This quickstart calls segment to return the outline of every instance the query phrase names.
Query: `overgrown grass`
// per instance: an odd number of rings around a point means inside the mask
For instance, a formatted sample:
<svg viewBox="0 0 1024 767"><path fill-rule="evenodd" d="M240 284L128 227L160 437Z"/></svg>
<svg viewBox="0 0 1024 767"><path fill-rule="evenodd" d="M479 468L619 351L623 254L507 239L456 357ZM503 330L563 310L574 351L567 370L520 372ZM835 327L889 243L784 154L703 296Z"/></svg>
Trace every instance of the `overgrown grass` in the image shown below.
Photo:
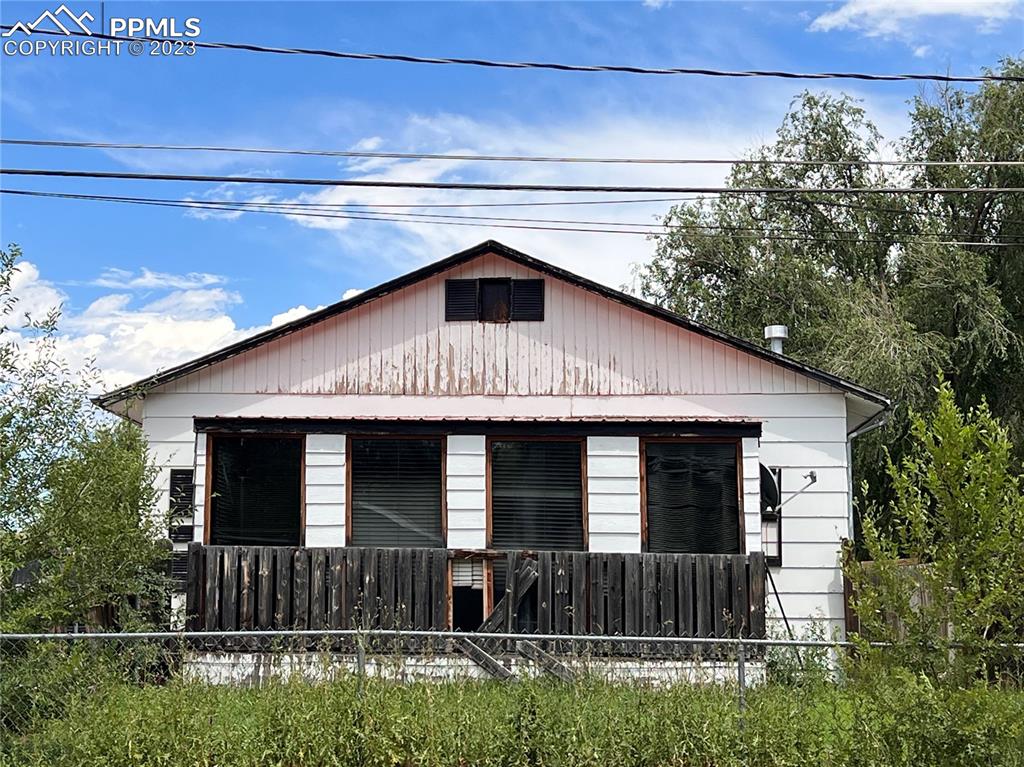
<svg viewBox="0 0 1024 767"><path fill-rule="evenodd" d="M222 767L304 767L316 765L600 765L805 766L908 767L1024 764L1024 693L990 688L959 690L937 688L911 675L891 672L848 684L766 685L748 690L748 707L741 721L734 689L724 686L633 687L588 680L568 685L542 679L509 683L464 681L402 684L370 679L361 690L353 677L320 684L292 680L248 690L177 682L162 686L112 685L71 703L61 718L43 720L6 743L7 764L45 767L169 767L203 765Z"/></svg>

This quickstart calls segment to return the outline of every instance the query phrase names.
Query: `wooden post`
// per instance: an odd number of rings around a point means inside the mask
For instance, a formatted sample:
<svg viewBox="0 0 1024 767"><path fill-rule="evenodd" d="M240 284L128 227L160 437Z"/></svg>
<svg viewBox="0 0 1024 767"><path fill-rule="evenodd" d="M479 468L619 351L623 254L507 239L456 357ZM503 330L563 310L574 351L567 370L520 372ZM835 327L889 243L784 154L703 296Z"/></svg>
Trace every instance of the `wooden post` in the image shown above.
<svg viewBox="0 0 1024 767"><path fill-rule="evenodd" d="M255 604L255 591L256 587L255 578L256 557L253 547L240 547L240 560L239 583L240 590L239 605L239 628L243 630L250 630L254 627Z"/></svg>
<svg viewBox="0 0 1024 767"><path fill-rule="evenodd" d="M270 629L273 625L274 583L274 551L272 547L263 546L258 549L257 602L257 623L259 629Z"/></svg>
<svg viewBox="0 0 1024 767"><path fill-rule="evenodd" d="M749 561L749 590L750 612L750 637L760 639L766 637L766 562L763 552L754 552L748 555Z"/></svg>
<svg viewBox="0 0 1024 767"><path fill-rule="evenodd" d="M221 556L221 572L222 570L220 629L227 631L238 630L238 549L232 545L223 549Z"/></svg>
<svg viewBox="0 0 1024 767"><path fill-rule="evenodd" d="M741 637L749 636L750 620L748 589L747 556L740 554L730 556L731 568L731 577L733 588L732 611L735 624L734 636Z"/></svg>
<svg viewBox="0 0 1024 767"><path fill-rule="evenodd" d="M291 625L298 630L305 630L310 626L309 613L310 590L309 575L309 549L300 548L293 553L293 607Z"/></svg>
<svg viewBox="0 0 1024 767"><path fill-rule="evenodd" d="M186 594L186 609L185 630L190 631L196 631L201 629L203 620L204 566L205 551L203 545L197 542L193 542L188 544L187 563Z"/></svg>
<svg viewBox="0 0 1024 767"><path fill-rule="evenodd" d="M328 551L322 548L316 548L311 551L310 594L310 628L315 630L324 629L327 619L328 601L327 603Z"/></svg>

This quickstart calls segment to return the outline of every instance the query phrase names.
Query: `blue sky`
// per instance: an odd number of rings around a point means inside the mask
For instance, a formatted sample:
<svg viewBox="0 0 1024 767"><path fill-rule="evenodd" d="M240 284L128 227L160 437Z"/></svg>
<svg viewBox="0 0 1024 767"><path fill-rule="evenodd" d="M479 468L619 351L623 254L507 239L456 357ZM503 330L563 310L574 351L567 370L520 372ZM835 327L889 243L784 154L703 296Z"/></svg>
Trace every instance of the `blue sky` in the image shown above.
<svg viewBox="0 0 1024 767"><path fill-rule="evenodd" d="M349 61L204 50L191 57L4 57L0 74L0 133L2 137L455 153L737 157L771 136L792 98L808 84L776 80L746 80L504 70ZM201 216L194 211L3 196L0 240L21 245L27 262L17 285L28 310L61 301L65 308L64 350L74 363L93 355L111 383L122 383L215 348L281 320L491 237L617 287L630 282L631 266L650 255L654 244L640 236L350 221L315 222L259 214ZM844 2L449 3L107 2L103 15L200 18L201 40L480 58L747 69L977 72L1004 56L1024 53L1024 5L1018 0L906 0L900 4L851 0ZM191 153L2 147L2 166L266 176L692 185L721 182L722 168L501 165L430 161L392 162ZM308 190L256 186L3 177L4 188L196 199L258 199L417 203L527 200L530 195L445 192ZM897 139L905 127L905 104L920 88L915 84L844 82L821 86L859 96L887 138ZM666 206L650 205L510 210L502 214L650 223ZM5 2L0 9L3 24L31 20L56 4ZM101 18L100 3L73 2L68 7Z"/></svg>

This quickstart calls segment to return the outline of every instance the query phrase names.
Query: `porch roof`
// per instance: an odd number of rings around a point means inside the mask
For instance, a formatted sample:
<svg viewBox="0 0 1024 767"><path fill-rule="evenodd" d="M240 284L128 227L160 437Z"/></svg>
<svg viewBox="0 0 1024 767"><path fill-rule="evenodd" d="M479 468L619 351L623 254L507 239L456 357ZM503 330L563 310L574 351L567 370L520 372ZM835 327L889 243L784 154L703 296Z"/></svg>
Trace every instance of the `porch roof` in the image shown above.
<svg viewBox="0 0 1024 767"><path fill-rule="evenodd" d="M728 416L695 416L679 417L659 415L643 416L590 415L576 416L486 416L466 418L428 416L415 417L403 416L385 416L368 418L270 417L228 417L194 418L196 432L274 433L417 434L499 434L507 436L526 435L612 435L702 437L760 437L762 424L758 419Z"/></svg>

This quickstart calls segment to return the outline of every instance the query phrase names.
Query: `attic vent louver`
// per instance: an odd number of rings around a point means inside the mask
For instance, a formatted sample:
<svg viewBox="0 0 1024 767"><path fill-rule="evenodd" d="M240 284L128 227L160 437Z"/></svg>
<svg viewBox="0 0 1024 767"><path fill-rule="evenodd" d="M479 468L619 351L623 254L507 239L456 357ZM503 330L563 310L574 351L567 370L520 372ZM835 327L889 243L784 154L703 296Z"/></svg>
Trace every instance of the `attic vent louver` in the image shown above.
<svg viewBox="0 0 1024 767"><path fill-rule="evenodd" d="M542 321L544 317L544 280L539 279L512 280L512 298L511 319L522 321Z"/></svg>
<svg viewBox="0 0 1024 767"><path fill-rule="evenodd" d="M478 315L477 280L471 279L452 279L445 282L445 321L476 320Z"/></svg>

